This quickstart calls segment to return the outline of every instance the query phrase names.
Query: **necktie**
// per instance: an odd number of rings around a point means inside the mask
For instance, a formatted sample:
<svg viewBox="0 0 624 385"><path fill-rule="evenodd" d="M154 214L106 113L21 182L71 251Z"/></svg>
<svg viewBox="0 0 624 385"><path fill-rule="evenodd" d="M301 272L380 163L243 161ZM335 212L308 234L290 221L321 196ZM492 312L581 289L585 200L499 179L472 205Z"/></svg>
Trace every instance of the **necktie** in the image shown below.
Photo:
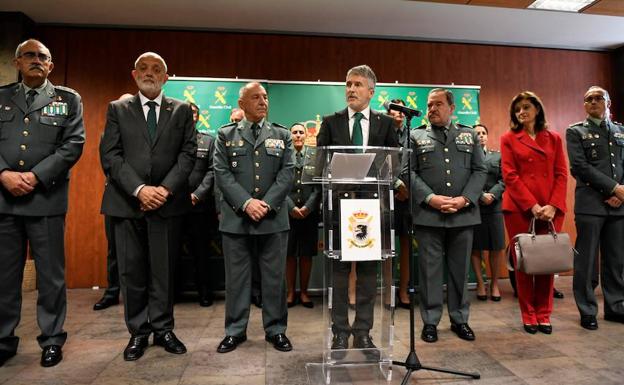
<svg viewBox="0 0 624 385"><path fill-rule="evenodd" d="M258 124L254 123L253 123L251 128L252 130L253 135L255 140L257 140L258 137L260 132L260 126Z"/></svg>
<svg viewBox="0 0 624 385"><path fill-rule="evenodd" d="M360 112L356 112L354 115L354 120L352 136L352 144L355 146L363 146L363 138L362 129L360 121L365 116Z"/></svg>
<svg viewBox="0 0 624 385"><path fill-rule="evenodd" d="M303 155L301 151L300 151L296 153L296 161L298 166L303 166Z"/></svg>
<svg viewBox="0 0 624 385"><path fill-rule="evenodd" d="M148 133L151 139L153 140L155 136L157 124L156 117L156 105L157 103L153 101L148 101L147 104L149 108L149 110L147 116L147 123Z"/></svg>
<svg viewBox="0 0 624 385"><path fill-rule="evenodd" d="M34 101L37 95L37 91L33 90L30 90L27 94L26 103L28 108L29 107L30 107Z"/></svg>

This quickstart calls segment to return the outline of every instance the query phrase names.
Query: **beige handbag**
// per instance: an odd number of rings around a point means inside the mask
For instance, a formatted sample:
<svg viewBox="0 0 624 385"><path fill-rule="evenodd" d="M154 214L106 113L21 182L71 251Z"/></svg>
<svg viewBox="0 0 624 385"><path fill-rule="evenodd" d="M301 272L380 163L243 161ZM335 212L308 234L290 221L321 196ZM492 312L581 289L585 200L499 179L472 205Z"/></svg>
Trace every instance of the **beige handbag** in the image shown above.
<svg viewBox="0 0 624 385"><path fill-rule="evenodd" d="M568 233L557 233L552 222L548 221L549 227L549 234L536 235L535 230L535 218L532 218L528 232L517 234L511 241L510 246L515 248L517 260L516 267L518 270L527 274L552 274L572 270L576 251L572 246Z"/></svg>

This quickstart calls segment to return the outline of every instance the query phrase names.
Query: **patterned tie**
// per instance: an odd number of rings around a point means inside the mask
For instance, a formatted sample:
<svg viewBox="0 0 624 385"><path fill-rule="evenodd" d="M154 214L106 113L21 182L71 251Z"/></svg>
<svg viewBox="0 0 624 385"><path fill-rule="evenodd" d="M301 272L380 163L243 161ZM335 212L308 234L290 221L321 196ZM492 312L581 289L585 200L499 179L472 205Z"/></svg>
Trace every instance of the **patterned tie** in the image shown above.
<svg viewBox="0 0 624 385"><path fill-rule="evenodd" d="M28 91L26 101L27 107L30 107L34 101L37 95L37 91L30 89L32 90Z"/></svg>
<svg viewBox="0 0 624 385"><path fill-rule="evenodd" d="M260 129L261 129L259 125L255 123L253 123L251 127L254 139L257 140L260 133Z"/></svg>
<svg viewBox="0 0 624 385"><path fill-rule="evenodd" d="M360 121L365 116L360 112L356 112L354 115L354 120L352 136L352 144L355 146L363 146L363 138L362 129Z"/></svg>
<svg viewBox="0 0 624 385"><path fill-rule="evenodd" d="M147 123L148 133L150 137L151 140L153 140L155 136L157 124L156 117L156 107L157 103L153 101L150 101L146 103L148 105L149 109L147 116Z"/></svg>

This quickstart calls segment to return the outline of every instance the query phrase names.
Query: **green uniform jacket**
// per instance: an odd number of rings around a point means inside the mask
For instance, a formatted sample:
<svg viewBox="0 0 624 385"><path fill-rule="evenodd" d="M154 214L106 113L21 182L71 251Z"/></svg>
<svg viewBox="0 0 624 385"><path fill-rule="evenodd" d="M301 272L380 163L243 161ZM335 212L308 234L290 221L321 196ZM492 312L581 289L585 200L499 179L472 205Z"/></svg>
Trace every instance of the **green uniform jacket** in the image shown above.
<svg viewBox="0 0 624 385"><path fill-rule="evenodd" d="M254 140L250 127L251 123L243 119L243 121L226 125L219 129L215 150L214 167L217 186L221 194L219 201L221 217L219 229L223 232L238 234L267 234L289 230L288 209L286 203L286 198L291 188L294 175L294 156L291 135L288 129L275 123L268 123L265 119L258 140ZM253 221L243 210L243 205L251 198L263 200L270 206L270 212L259 222Z"/></svg>
<svg viewBox="0 0 624 385"><path fill-rule="evenodd" d="M424 126L411 132L412 166L411 194L413 201L413 223L418 225L449 228L475 225L480 223L479 199L487 176L487 170L484 163L484 153L479 143L475 132L471 127L460 125L451 124L447 140L441 130L433 129L429 126ZM443 195L452 197L465 196L472 204L452 214L442 213L428 205L424 200L431 194Z"/></svg>
<svg viewBox="0 0 624 385"><path fill-rule="evenodd" d="M566 132L567 148L571 171L576 180L574 212L578 214L599 215L604 216L609 215L624 216L624 206L613 208L603 202L612 195L613 190L617 184L624 184L624 127L613 122L608 122L608 131L595 125L590 119L569 126Z"/></svg>
<svg viewBox="0 0 624 385"><path fill-rule="evenodd" d="M33 192L16 198L0 185L0 214L32 216L48 216L66 214L68 202L69 170L81 156L85 139L85 131L83 123L81 96L72 89L53 85L49 80L47 85L31 106L27 108L23 88L18 82L0 88L0 172L6 170L21 172L32 171L39 181Z"/></svg>

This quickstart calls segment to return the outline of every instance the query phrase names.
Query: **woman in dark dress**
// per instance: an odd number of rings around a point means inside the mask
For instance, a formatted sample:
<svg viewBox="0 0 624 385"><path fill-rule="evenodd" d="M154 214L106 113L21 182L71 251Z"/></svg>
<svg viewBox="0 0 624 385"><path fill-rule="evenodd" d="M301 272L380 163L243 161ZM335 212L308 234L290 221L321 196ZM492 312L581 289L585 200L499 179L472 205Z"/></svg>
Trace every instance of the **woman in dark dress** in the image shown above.
<svg viewBox="0 0 624 385"><path fill-rule="evenodd" d="M296 123L291 127L291 131L295 153L295 176L292 189L287 199L287 206L290 218L290 230L288 244L286 278L287 276L287 303L290 308L300 302L304 307L311 308L315 305L309 297L307 291L312 265L312 257L318 254L318 204L320 196L317 185L300 183L302 176L306 159L314 156L315 148L305 146L306 130L302 124ZM298 299L296 295L296 283L297 261L299 259L299 272L300 290Z"/></svg>
<svg viewBox="0 0 624 385"><path fill-rule="evenodd" d="M486 126L479 124L474 126L485 154L485 162L488 174L479 202L482 224L475 226L471 259L477 282L477 299L484 301L487 300L487 294L481 271L482 256L486 253L488 254L491 272L490 297L492 301L500 301L501 297L498 281L499 269L505 247L504 223L502 209L502 195L505 188L501 168L501 156L499 152L487 149L488 135L488 130Z"/></svg>

